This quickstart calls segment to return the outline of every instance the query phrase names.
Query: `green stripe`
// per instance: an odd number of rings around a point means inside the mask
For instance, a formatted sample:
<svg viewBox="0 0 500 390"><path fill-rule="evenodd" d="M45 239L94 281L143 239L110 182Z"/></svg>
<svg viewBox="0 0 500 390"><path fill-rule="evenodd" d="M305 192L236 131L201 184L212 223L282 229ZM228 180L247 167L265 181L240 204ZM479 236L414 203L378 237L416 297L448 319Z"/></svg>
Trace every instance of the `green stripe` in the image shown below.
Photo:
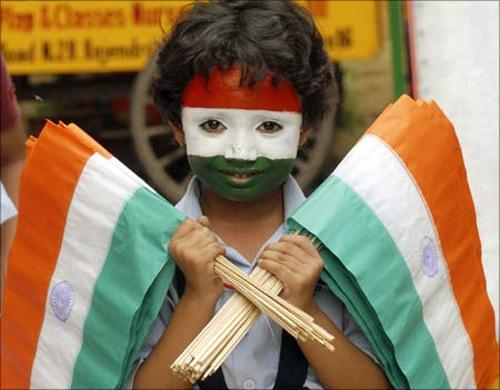
<svg viewBox="0 0 500 390"><path fill-rule="evenodd" d="M170 238L184 217L179 211L159 196L141 187L134 194L124 207L114 230L109 251L101 273L98 278L92 299L90 310L84 326L82 346L75 365L71 388L119 388L129 373L135 358L163 304L167 289L172 279L175 267L166 249Z"/></svg>
<svg viewBox="0 0 500 390"><path fill-rule="evenodd" d="M321 254L325 262L325 280L336 295L342 300L364 332L376 351L393 386L398 387L425 388L451 388L436 350L435 344L424 322L422 306L405 261L391 236L372 210L360 196L337 177L331 175L294 214L288 222L290 229L296 229L301 226L319 238L326 248ZM407 379L399 376L402 370Z"/></svg>
<svg viewBox="0 0 500 390"><path fill-rule="evenodd" d="M327 249L321 251L321 255L325 262L325 270L321 276L330 289L344 304L351 315L355 320L363 331L370 343L381 365L384 369L394 388L408 388L409 384L396 361L393 345L383 330L382 326L368 300L361 290L359 286L335 255L334 255ZM331 277L335 274L335 278Z"/></svg>

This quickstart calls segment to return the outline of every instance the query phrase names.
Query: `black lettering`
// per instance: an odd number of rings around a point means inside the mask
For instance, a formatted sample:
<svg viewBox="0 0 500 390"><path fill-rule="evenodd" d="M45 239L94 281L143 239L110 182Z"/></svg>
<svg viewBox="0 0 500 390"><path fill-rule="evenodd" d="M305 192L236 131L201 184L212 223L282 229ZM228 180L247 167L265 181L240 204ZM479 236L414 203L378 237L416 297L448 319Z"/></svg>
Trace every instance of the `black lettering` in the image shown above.
<svg viewBox="0 0 500 390"><path fill-rule="evenodd" d="M339 42L339 46L344 47L350 47L352 44L352 40L351 33L352 29L350 28L344 28L346 29L341 29L337 30L338 38Z"/></svg>
<svg viewBox="0 0 500 390"><path fill-rule="evenodd" d="M51 46L49 42L45 41L43 42L42 43L42 59L45 61L53 61L52 47Z"/></svg>
<svg viewBox="0 0 500 390"><path fill-rule="evenodd" d="M342 28L337 28L333 34L325 37L325 42L327 47L331 49L342 48L347 49L345 48L350 48L353 44L352 31L352 27L346 27Z"/></svg>
<svg viewBox="0 0 500 390"><path fill-rule="evenodd" d="M34 63L35 59L35 48L34 43L25 48L11 48L6 44L2 42L1 49L2 53L6 61L10 63Z"/></svg>
<svg viewBox="0 0 500 390"><path fill-rule="evenodd" d="M72 60L76 57L76 47L74 41L70 40L58 40L54 41L46 41L42 42L42 56L43 60L50 62L54 61L59 62L67 61Z"/></svg>
<svg viewBox="0 0 500 390"><path fill-rule="evenodd" d="M84 41L84 54L86 59L96 61L102 66L106 66L110 61L126 59L131 59L145 57L149 57L154 50L155 47L153 43L149 44L141 44L134 38L129 44L106 46L101 46L96 42L95 42L88 39Z"/></svg>

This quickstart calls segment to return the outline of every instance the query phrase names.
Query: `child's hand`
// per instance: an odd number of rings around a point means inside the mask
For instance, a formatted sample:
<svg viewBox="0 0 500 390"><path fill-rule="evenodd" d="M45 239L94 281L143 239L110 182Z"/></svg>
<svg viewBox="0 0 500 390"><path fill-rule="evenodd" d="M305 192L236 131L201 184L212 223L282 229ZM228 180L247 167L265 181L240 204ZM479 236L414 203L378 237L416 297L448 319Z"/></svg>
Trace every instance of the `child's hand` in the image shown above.
<svg viewBox="0 0 500 390"><path fill-rule="evenodd" d="M268 245L260 256L259 263L261 267L274 275L282 282L284 287L281 296L289 302L306 311L314 305L314 289L323 268L323 262L317 250L307 237L296 235L284 235L278 243Z"/></svg>
<svg viewBox="0 0 500 390"><path fill-rule="evenodd" d="M180 268L185 276L186 284L186 289L185 293L193 295L198 299L214 304L221 295L223 291L223 281L215 274L214 267L214 260L216 256L224 254L225 249L217 240L214 234L209 228L209 222L207 217L203 216L198 221L186 220L180 225L170 241L168 248L176 263Z"/></svg>

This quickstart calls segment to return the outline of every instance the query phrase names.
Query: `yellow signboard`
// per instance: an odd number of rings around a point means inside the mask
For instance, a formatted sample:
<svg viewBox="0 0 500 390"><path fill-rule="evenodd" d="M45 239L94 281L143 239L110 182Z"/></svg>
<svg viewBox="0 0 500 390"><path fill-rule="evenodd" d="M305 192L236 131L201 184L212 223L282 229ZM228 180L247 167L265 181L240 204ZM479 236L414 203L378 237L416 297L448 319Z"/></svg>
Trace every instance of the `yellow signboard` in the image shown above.
<svg viewBox="0 0 500 390"><path fill-rule="evenodd" d="M379 36L378 23L379 17L378 13L377 0L299 0L298 3L308 8L314 19L324 39L326 48L332 58L339 61L353 59L369 59L375 57L379 48Z"/></svg>
<svg viewBox="0 0 500 390"><path fill-rule="evenodd" d="M3 0L0 6L1 50L13 75L51 73L80 73L126 71L136 71L142 68L170 28L183 8L193 1L9 1ZM329 52L335 60L372 58L376 53L379 46L375 0L365 1L339 1L305 0L298 2L309 8L323 35Z"/></svg>

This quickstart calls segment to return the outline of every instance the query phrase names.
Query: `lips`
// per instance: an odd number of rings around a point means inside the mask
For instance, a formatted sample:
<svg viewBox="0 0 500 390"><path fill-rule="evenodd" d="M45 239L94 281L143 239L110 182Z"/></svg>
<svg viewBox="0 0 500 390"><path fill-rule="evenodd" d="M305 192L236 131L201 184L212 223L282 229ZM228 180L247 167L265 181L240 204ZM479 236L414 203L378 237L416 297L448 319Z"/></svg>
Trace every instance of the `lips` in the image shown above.
<svg viewBox="0 0 500 390"><path fill-rule="evenodd" d="M242 186L246 186L254 182L255 179L263 175L265 173L262 171L255 171L245 172L237 171L239 172L218 171L222 174L227 177L231 185Z"/></svg>
<svg viewBox="0 0 500 390"><path fill-rule="evenodd" d="M243 180L245 179L249 179L260 175L264 173L263 171L254 171L242 172L240 171L236 172L220 171L220 173L221 173L232 178Z"/></svg>

